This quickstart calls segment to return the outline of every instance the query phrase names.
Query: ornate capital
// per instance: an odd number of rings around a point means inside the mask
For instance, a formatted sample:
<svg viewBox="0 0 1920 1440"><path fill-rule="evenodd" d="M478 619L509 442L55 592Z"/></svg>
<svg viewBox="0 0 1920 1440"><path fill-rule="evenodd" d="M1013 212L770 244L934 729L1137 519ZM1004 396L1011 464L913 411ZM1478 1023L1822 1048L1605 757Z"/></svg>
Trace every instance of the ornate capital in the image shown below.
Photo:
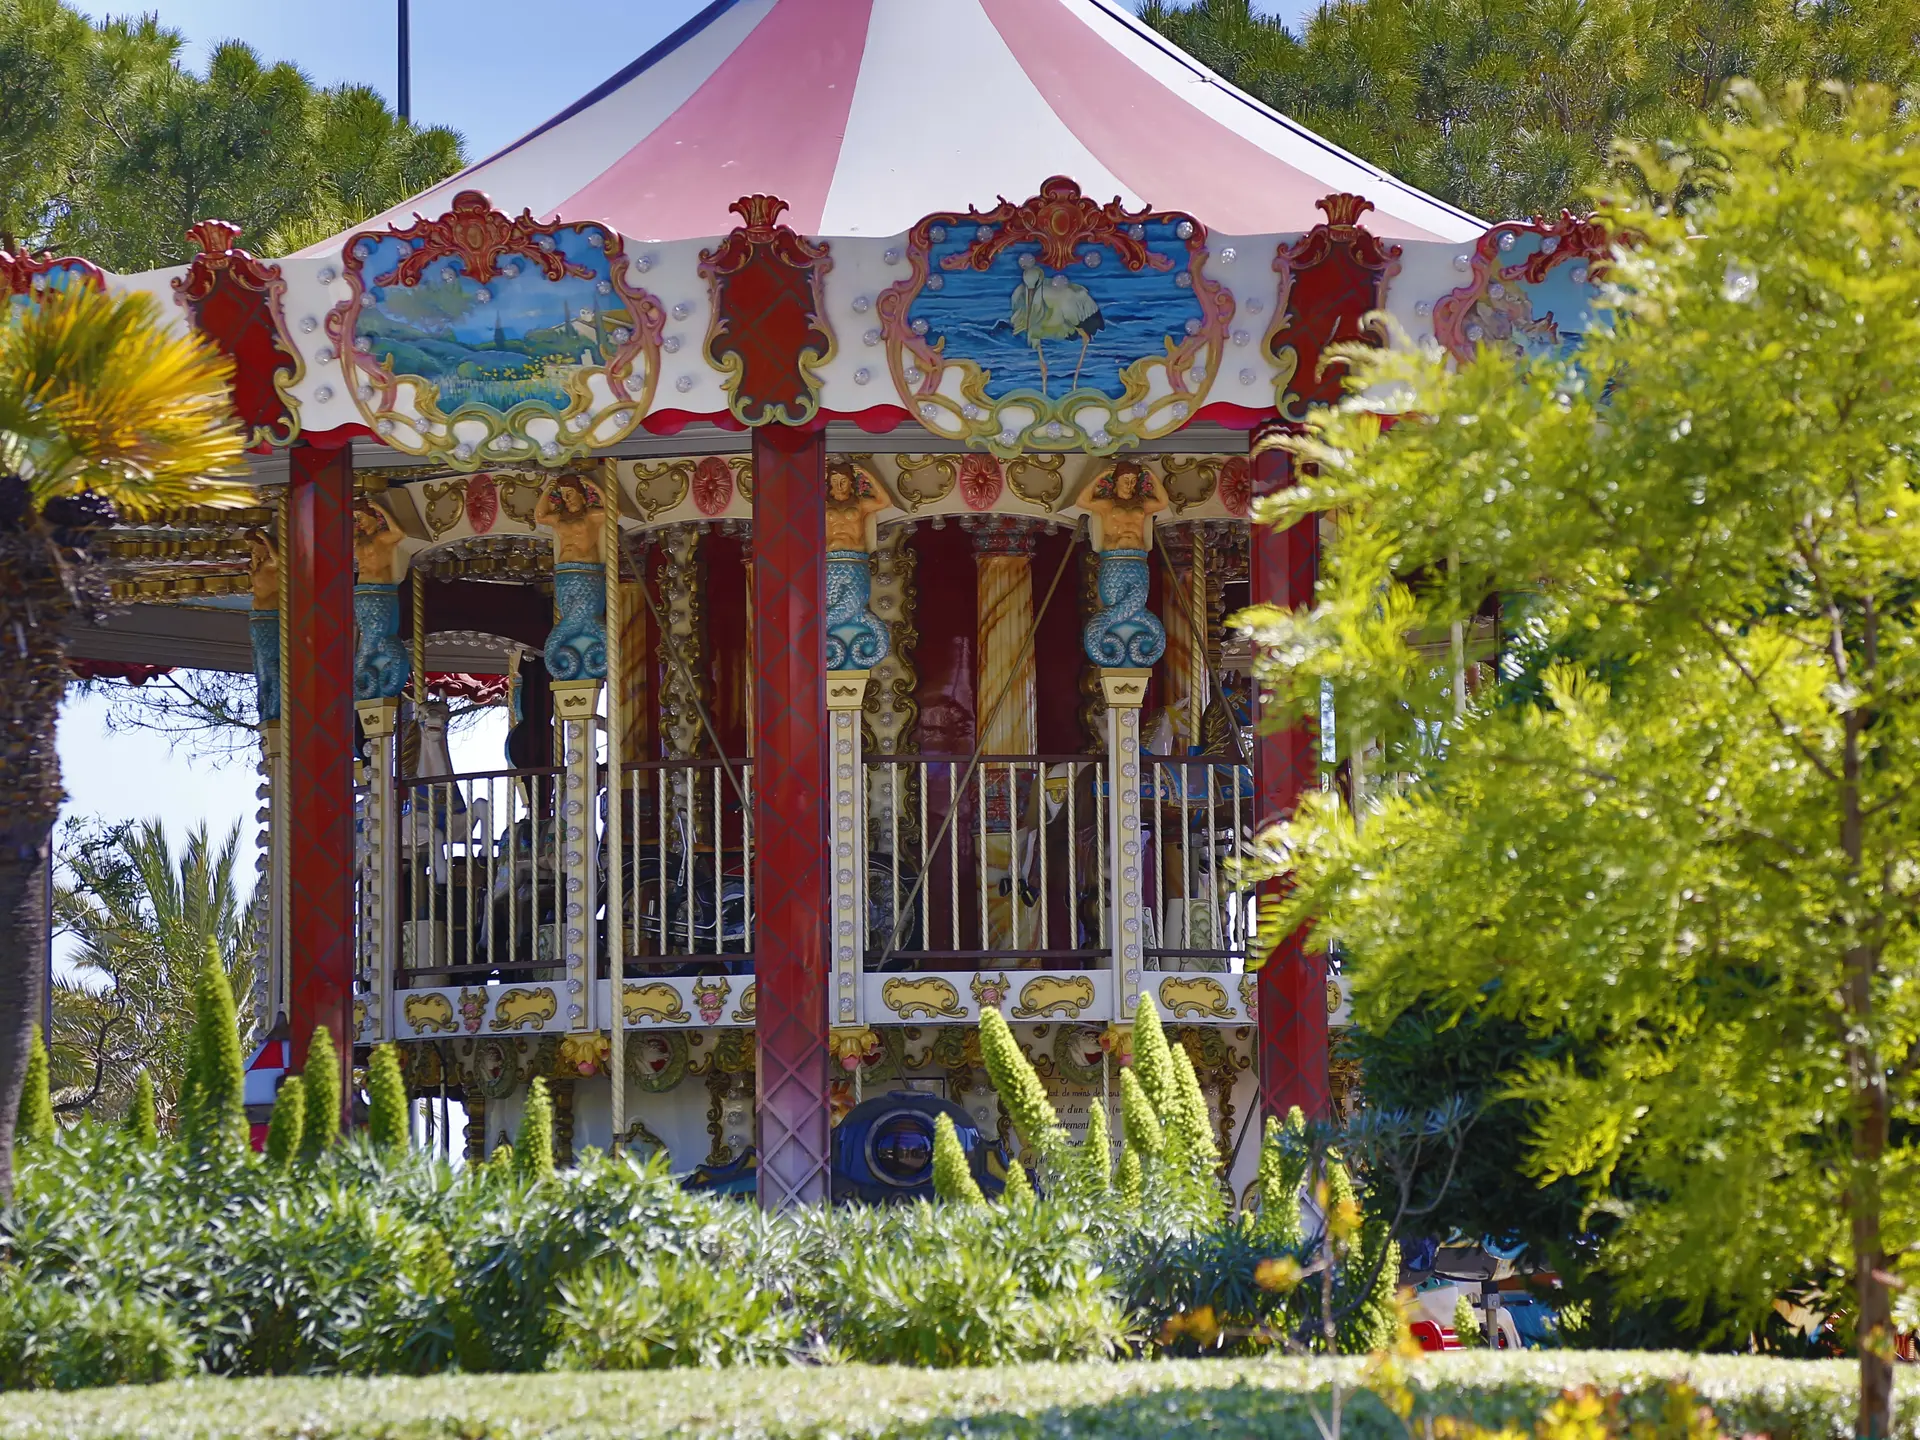
<svg viewBox="0 0 1920 1440"><path fill-rule="evenodd" d="M1020 516L994 514L990 515L963 515L959 517L960 527L972 537L973 552L977 556L1031 557L1035 552L1039 536L1045 527L1044 522Z"/></svg>

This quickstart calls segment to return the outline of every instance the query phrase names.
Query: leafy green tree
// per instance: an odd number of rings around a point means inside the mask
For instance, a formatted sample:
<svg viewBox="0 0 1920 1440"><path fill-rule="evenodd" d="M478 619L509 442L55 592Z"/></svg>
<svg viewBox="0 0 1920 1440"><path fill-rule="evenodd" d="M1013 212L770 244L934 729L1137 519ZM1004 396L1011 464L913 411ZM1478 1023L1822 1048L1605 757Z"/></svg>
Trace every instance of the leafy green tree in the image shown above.
<svg viewBox="0 0 1920 1440"><path fill-rule="evenodd" d="M302 1163L315 1162L339 1140L342 1105L342 1083L339 1061L329 1032L322 1026L316 1028L311 1039L302 1076L304 1083L305 1116L298 1153Z"/></svg>
<svg viewBox="0 0 1920 1440"><path fill-rule="evenodd" d="M1455 371L1415 349L1357 356L1355 383L1394 389L1407 420L1387 431L1357 403L1317 417L1300 451L1318 472L1262 513L1269 522L1336 516L1314 611L1257 616L1258 639L1296 661L1265 678L1304 714L1331 681L1348 733L1380 738L1387 776L1360 829L1334 793L1312 793L1276 839L1294 886L1272 921L1341 937L1361 1024L1377 1032L1409 1009L1488 1014L1573 1041L1582 1058L1533 1057L1511 1087L1528 1106L1528 1169L1541 1181L1574 1180L1594 1204L1633 1184L1603 1256L1625 1299L1756 1321L1784 1289L1828 1268L1852 1282L1846 1313L1861 1357L1860 1436L1891 1433L1891 1275L1911 1297L1919 1281L1920 825L1913 788L1920 775L1920 500L1911 453L1920 381L1920 133L1883 92L1860 92L1826 125L1791 91L1777 113L1749 97L1745 122L1714 126L1665 161L1642 151L1635 196L1611 204L1607 223L1638 238L1614 263L1611 323L1591 327L1581 354L1522 362L1491 354ZM1496 592L1526 594L1526 642L1548 656L1535 692L1485 692L1456 717L1447 666L1426 642Z"/></svg>
<svg viewBox="0 0 1920 1440"><path fill-rule="evenodd" d="M43 1044L40 1025L32 1025L26 1073L19 1100L16 1139L22 1145L44 1145L52 1142L57 1131L50 1093L48 1056Z"/></svg>
<svg viewBox="0 0 1920 1440"><path fill-rule="evenodd" d="M71 820L63 827L57 863L54 908L56 928L72 942L70 977L56 977L52 1063L59 1108L110 1117L125 1111L141 1078L156 1089L157 1120L174 1116L184 1077L196 989L209 942L218 946L230 987L240 997L240 1045L248 1050L258 1035L257 911L240 889L239 825L215 846L203 825L188 832L182 851L174 852L158 820L111 824Z"/></svg>
<svg viewBox="0 0 1920 1440"><path fill-rule="evenodd" d="M1742 76L1772 87L1799 79L1908 86L1920 81L1920 4L1912 0L1833 0L1812 5L1799 0L1535 0L1496 6L1477 0L1348 0L1320 5L1297 29L1254 12L1248 0L1148 1L1140 17L1232 83L1399 178L1476 214L1495 219L1583 207L1587 189L1603 178L1614 140L1655 141L1689 132L1697 114L1717 105L1731 80Z"/></svg>
<svg viewBox="0 0 1920 1440"><path fill-rule="evenodd" d="M256 246L275 254L327 237L435 183L463 164L461 141L452 131L402 122L366 85L319 88L292 63L270 64L238 41L217 46L201 74L179 64L182 38L150 16L93 22L60 0L0 0L0 249L50 247L82 253L111 268L133 272L189 259L185 229L203 218L232 219Z"/></svg>
<svg viewBox="0 0 1920 1440"><path fill-rule="evenodd" d="M306 1085L300 1075L287 1075L281 1080L270 1118L265 1147L265 1156L270 1167L276 1170L286 1170L300 1153L306 1122Z"/></svg>
<svg viewBox="0 0 1920 1440"><path fill-rule="evenodd" d="M385 1152L405 1151L411 1144L406 1092L397 1047L384 1043L373 1050L368 1069L368 1124L369 1140L375 1150Z"/></svg>

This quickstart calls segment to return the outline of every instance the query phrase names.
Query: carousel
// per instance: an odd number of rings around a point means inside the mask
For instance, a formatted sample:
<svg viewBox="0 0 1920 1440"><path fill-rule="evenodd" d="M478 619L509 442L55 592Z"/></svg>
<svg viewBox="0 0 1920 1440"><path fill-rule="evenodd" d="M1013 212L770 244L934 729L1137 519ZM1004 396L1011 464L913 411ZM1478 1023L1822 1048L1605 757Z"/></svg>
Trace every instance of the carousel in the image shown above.
<svg viewBox="0 0 1920 1440"><path fill-rule="evenodd" d="M217 218L196 226L190 266L121 277L77 257L0 258L14 296L68 283L147 292L233 357L256 504L113 531L116 610L72 635L72 655L96 675L182 665L253 673L261 714L263 973L298 1063L316 1025L356 1050L394 1041L416 1095L464 1102L469 1157L511 1135L533 1076L554 1087L559 1145L666 1151L676 1169L782 1206L833 1192L839 1120L863 1098L908 1089L958 1104L988 1137L1008 1130L980 1064L975 1018L997 1007L1035 1058L1070 1129L1113 1098L1143 996L1195 1058L1237 1191L1252 1179L1260 1114L1340 1104L1339 985L1297 938L1264 955L1248 852L1305 788L1337 783L1363 797L1367 737L1341 735L1330 703L1316 728L1266 729L1237 610L1311 603L1319 535L1252 524L1255 502L1293 481L1283 437L1342 386L1328 348L1346 342L1544 348L1576 341L1605 237L1576 218L1486 224L1421 194L1252 101L1103 0L722 0L523 139L406 204L292 258L260 260ZM502 706L506 743L486 769L456 770L446 738L450 709ZM1468 668L1498 651L1493 610L1451 652Z"/></svg>

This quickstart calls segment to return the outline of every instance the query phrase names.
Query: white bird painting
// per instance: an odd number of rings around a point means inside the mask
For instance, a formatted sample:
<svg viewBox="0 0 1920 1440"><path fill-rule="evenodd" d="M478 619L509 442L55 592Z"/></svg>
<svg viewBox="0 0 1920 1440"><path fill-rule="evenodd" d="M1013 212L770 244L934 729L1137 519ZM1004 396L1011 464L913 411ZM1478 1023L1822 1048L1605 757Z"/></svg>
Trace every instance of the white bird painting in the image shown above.
<svg viewBox="0 0 1920 1440"><path fill-rule="evenodd" d="M1043 396L1050 398L1044 342L1079 338L1080 345L1069 393L1077 387L1091 338L1106 326L1098 303L1085 287L1058 273L1050 275L1029 255L1021 256L1022 280L1012 293L1009 318L1014 334L1026 336L1039 361Z"/></svg>

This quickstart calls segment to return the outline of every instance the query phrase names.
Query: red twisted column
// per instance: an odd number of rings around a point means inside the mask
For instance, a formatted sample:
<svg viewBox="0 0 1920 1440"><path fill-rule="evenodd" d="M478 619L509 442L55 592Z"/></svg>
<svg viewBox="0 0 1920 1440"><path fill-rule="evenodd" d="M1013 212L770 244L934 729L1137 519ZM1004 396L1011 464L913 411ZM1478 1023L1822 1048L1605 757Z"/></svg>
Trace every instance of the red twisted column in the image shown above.
<svg viewBox="0 0 1920 1440"><path fill-rule="evenodd" d="M1258 972L1258 1075L1263 1113L1282 1116L1297 1105L1309 1119L1325 1117L1329 1108L1327 979L1325 955L1308 952L1304 929L1285 938ZM1312 605L1319 558L1317 522L1308 518L1283 531L1257 524L1251 528L1250 603L1293 608ZM1256 811L1260 827L1289 818L1303 793L1317 783L1313 730L1301 722L1270 732L1255 683L1255 715L1258 734L1255 747ZM1254 436L1254 495L1269 495L1294 483L1292 454L1264 442L1281 431L1265 427ZM1284 876L1266 883L1262 903L1285 892Z"/></svg>
<svg viewBox="0 0 1920 1440"><path fill-rule="evenodd" d="M352 766L354 738L352 657L354 640L352 523L353 477L350 449L324 450L300 443L290 450L287 554L282 579L282 603L288 608L288 684L283 700L283 724L287 739L289 867L289 1012L296 1067L302 1066L313 1029L323 1025L331 1032L344 1075L350 1072L352 991L354 959ZM343 1113L351 1086L342 1084Z"/></svg>
<svg viewBox="0 0 1920 1440"><path fill-rule="evenodd" d="M753 543L755 752L753 776L760 1198L767 1209L828 1199L831 1137L828 1104L828 720L825 685L825 447L822 433L767 423L753 429L755 534Z"/></svg>

